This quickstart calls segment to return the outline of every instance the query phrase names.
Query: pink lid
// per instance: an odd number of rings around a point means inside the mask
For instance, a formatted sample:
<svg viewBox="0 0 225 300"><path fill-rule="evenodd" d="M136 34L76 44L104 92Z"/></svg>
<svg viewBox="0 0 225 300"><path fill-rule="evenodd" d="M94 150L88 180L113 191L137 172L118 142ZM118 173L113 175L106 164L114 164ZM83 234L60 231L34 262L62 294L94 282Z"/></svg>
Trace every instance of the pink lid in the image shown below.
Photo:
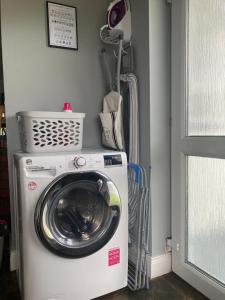
<svg viewBox="0 0 225 300"><path fill-rule="evenodd" d="M72 111L71 103L69 102L65 102L64 105L64 111Z"/></svg>

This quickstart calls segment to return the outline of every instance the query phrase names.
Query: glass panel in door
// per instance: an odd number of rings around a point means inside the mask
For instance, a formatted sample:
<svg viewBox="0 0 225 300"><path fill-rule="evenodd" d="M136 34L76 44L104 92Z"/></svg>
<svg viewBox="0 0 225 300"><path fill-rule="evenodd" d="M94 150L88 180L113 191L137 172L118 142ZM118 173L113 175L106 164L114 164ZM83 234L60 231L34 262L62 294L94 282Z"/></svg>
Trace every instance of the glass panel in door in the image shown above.
<svg viewBox="0 0 225 300"><path fill-rule="evenodd" d="M206 274L225 284L225 160L212 158L189 156L187 160L188 173L187 190L187 247L186 260Z"/></svg>
<svg viewBox="0 0 225 300"><path fill-rule="evenodd" d="M187 66L187 86L188 108L188 136L216 136L225 135L225 47L225 0L189 0L188 17Z"/></svg>

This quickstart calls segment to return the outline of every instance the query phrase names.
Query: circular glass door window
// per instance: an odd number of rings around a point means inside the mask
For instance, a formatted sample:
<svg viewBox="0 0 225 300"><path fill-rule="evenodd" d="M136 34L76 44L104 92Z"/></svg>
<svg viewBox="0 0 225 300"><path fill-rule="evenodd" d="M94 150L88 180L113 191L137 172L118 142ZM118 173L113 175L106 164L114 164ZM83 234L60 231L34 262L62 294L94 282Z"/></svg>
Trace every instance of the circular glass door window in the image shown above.
<svg viewBox="0 0 225 300"><path fill-rule="evenodd" d="M35 226L37 234L44 245L51 251L58 255L71 258L83 257L91 254L97 251L101 248L111 239L117 228L119 222L121 210L121 202L119 194L115 186L111 180L104 175L97 172L93 173L88 173L67 174L58 178L49 185L41 196L36 207L35 214Z"/></svg>

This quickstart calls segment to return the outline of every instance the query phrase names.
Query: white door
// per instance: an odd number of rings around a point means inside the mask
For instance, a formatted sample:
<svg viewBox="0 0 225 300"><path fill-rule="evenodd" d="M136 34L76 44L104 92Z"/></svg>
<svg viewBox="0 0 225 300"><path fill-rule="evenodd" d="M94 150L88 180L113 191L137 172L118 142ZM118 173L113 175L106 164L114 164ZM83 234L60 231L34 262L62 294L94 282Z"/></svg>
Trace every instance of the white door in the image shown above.
<svg viewBox="0 0 225 300"><path fill-rule="evenodd" d="M225 299L225 0L172 0L172 7L172 230L173 244L172 267L174 272L211 299Z"/></svg>

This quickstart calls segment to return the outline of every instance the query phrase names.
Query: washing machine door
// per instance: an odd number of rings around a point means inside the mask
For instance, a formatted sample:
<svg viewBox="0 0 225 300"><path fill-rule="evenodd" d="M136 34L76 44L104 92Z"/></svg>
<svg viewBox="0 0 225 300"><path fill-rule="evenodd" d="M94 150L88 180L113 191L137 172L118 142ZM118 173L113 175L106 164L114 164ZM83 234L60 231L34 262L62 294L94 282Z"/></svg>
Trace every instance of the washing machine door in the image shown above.
<svg viewBox="0 0 225 300"><path fill-rule="evenodd" d="M97 251L105 245L112 237L116 230L119 223L121 211L121 200L117 189L113 182L106 176L98 172L85 172L83 173L73 173L65 174L54 181L48 186L42 194L37 204L35 212L35 225L36 231L42 243L52 252L60 256L71 258L77 258L89 255Z"/></svg>

